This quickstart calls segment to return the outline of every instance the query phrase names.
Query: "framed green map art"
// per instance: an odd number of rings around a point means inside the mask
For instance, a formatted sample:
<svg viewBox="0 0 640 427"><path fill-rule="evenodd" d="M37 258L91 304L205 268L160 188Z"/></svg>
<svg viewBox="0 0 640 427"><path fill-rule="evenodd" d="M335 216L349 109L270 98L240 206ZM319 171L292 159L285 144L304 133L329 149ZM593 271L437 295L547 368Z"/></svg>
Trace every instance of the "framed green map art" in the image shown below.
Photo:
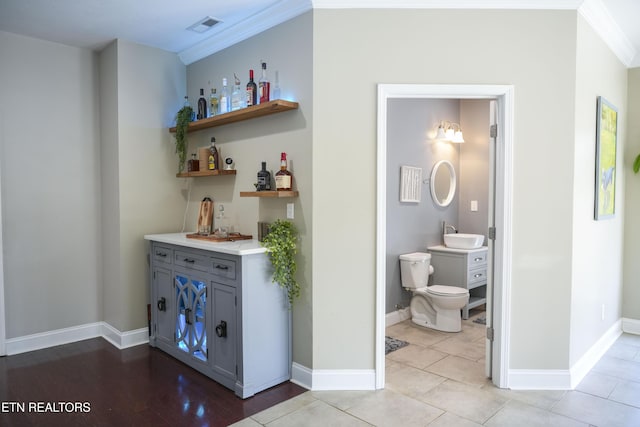
<svg viewBox="0 0 640 427"><path fill-rule="evenodd" d="M605 219L614 217L615 213L616 167L617 135L617 120L618 112L615 106L599 95L597 101L596 146L596 174L595 197L595 220Z"/></svg>

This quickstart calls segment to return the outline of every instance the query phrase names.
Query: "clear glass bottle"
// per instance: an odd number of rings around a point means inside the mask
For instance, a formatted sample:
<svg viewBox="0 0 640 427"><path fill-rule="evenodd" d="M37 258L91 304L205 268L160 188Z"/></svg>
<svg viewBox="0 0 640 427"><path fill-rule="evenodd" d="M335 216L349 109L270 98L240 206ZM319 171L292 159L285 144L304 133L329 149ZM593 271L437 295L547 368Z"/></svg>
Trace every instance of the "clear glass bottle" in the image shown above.
<svg viewBox="0 0 640 427"><path fill-rule="evenodd" d="M234 72L234 84L231 97L231 111L235 111L244 108L245 104L246 97L246 93L243 93L240 86L240 80Z"/></svg>
<svg viewBox="0 0 640 427"><path fill-rule="evenodd" d="M229 95L229 91L227 85L227 79L223 77L223 85L220 96L219 101L219 113L221 114L228 113L231 109L231 100Z"/></svg>
<svg viewBox="0 0 640 427"><path fill-rule="evenodd" d="M216 88L212 88L209 100L210 107L209 110L209 117L214 117L217 113L219 108L219 104L218 97L216 92Z"/></svg>
<svg viewBox="0 0 640 427"><path fill-rule="evenodd" d="M280 169L275 175L276 191L291 191L292 189L293 176L287 169L287 160L286 153L282 151L281 156L281 164Z"/></svg>
<svg viewBox="0 0 640 427"><path fill-rule="evenodd" d="M262 62L261 69L262 67L262 74L259 80L259 92L260 104L268 102L270 99L270 83L267 77L267 66L266 62Z"/></svg>
<svg viewBox="0 0 640 427"><path fill-rule="evenodd" d="M281 92L279 84L279 71L275 70L275 77L273 91L273 99L281 99Z"/></svg>

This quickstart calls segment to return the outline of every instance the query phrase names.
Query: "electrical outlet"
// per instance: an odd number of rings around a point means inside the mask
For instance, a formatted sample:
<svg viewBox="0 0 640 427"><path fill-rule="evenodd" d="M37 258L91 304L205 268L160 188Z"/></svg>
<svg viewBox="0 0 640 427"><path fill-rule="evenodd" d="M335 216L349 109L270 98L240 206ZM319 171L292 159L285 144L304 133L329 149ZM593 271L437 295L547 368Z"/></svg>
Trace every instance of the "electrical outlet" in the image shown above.
<svg viewBox="0 0 640 427"><path fill-rule="evenodd" d="M477 212L478 210L478 201L476 200L472 200L470 203L470 210L473 212Z"/></svg>
<svg viewBox="0 0 640 427"><path fill-rule="evenodd" d="M286 210L287 219L294 219L294 203L287 203L287 212Z"/></svg>

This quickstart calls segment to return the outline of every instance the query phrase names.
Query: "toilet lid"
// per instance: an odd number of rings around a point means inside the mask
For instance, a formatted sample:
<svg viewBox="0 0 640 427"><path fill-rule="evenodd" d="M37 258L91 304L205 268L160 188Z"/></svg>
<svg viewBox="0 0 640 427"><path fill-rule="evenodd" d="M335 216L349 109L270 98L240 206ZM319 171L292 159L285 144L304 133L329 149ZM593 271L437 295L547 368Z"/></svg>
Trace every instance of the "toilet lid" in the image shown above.
<svg viewBox="0 0 640 427"><path fill-rule="evenodd" d="M440 285L436 285L427 287L427 292L434 295L449 296L454 296L468 294L468 290L464 288L452 286Z"/></svg>

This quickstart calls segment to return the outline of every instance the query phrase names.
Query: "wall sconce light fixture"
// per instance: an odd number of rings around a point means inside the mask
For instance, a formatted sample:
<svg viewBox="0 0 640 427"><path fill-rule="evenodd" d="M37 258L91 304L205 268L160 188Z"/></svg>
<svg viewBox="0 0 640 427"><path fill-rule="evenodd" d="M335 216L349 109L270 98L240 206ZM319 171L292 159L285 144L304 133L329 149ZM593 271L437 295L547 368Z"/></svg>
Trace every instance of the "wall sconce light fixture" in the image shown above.
<svg viewBox="0 0 640 427"><path fill-rule="evenodd" d="M460 125L456 123L454 123L447 121L441 121L438 126L437 133L435 139L437 140L446 141L454 143L465 143L463 136Z"/></svg>

